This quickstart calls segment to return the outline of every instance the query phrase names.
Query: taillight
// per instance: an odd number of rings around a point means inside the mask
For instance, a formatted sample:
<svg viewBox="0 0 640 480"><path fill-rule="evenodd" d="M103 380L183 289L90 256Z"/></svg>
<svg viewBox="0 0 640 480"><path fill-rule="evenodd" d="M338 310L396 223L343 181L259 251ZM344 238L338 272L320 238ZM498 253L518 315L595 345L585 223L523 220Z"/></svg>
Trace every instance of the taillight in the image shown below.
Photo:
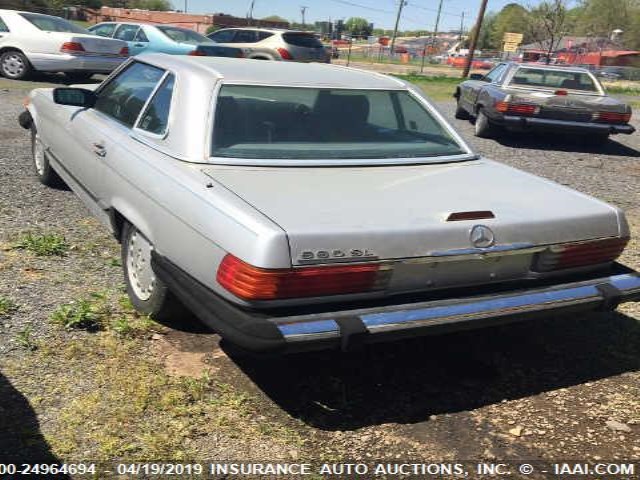
<svg viewBox="0 0 640 480"><path fill-rule="evenodd" d="M557 90L553 93L557 96L568 96L568 91L566 90Z"/></svg>
<svg viewBox="0 0 640 480"><path fill-rule="evenodd" d="M522 103L513 103L500 101L495 104L496 110L503 113L510 114L526 116L530 116L538 114L541 108L537 105Z"/></svg>
<svg viewBox="0 0 640 480"><path fill-rule="evenodd" d="M123 46L125 47L122 47L119 53L120 56L129 56L129 50L128 46Z"/></svg>
<svg viewBox="0 0 640 480"><path fill-rule="evenodd" d="M592 119L595 121L605 123L628 123L631 118L631 113L603 112L597 112L592 115Z"/></svg>
<svg viewBox="0 0 640 480"><path fill-rule="evenodd" d="M283 48L278 48L276 49L284 61L285 60L293 60L293 57L289 51Z"/></svg>
<svg viewBox="0 0 640 480"><path fill-rule="evenodd" d="M194 50L190 52L187 54L190 56L206 56L208 55L204 52L199 50Z"/></svg>
<svg viewBox="0 0 640 480"><path fill-rule="evenodd" d="M566 244L553 246L537 255L534 264L534 271L542 272L580 267L607 263L612 262L620 256L629 240L628 238L614 238L608 239L577 243Z"/></svg>
<svg viewBox="0 0 640 480"><path fill-rule="evenodd" d="M85 52L85 50L82 44L78 42L66 42L61 45L60 51L66 53L70 53Z"/></svg>
<svg viewBox="0 0 640 480"><path fill-rule="evenodd" d="M334 295L367 292L384 288L388 282L391 271L387 266L375 263L347 265L336 265L313 267L304 267L284 269L266 269L253 266L228 253L222 261L218 269L217 280L224 288L238 297L247 300L267 300Z"/></svg>

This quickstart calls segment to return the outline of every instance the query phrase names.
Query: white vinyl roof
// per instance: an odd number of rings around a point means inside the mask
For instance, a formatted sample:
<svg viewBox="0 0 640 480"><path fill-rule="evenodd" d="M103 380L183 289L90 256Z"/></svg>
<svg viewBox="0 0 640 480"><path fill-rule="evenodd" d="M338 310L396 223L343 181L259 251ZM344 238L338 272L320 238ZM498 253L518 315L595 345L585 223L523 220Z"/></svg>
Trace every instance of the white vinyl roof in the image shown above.
<svg viewBox="0 0 640 480"><path fill-rule="evenodd" d="M406 89L403 82L392 77L376 73L334 65L315 63L302 63L282 61L273 61L216 57L183 56L154 53L140 55L134 58L166 69L173 70L181 74L197 75L204 79L208 77L213 77L221 80L226 83L295 86L323 86L339 88L386 89Z"/></svg>

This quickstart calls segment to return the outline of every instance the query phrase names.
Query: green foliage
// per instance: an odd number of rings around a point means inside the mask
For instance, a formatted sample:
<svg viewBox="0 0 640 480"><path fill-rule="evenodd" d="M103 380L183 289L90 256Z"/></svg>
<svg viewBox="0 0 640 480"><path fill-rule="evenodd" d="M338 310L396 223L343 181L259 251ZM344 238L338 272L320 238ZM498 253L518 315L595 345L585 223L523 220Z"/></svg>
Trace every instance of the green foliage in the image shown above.
<svg viewBox="0 0 640 480"><path fill-rule="evenodd" d="M12 313L18 309L17 305L10 299L6 297L2 296L0 296L0 316L7 315L11 314Z"/></svg>
<svg viewBox="0 0 640 480"><path fill-rule="evenodd" d="M111 314L111 310L107 304L105 296L101 294L93 293L90 298L72 302L61 306L53 312L51 319L54 323L69 329L84 329L92 331L99 330L104 328L107 317Z"/></svg>
<svg viewBox="0 0 640 480"><path fill-rule="evenodd" d="M34 351L37 349L37 345L32 336L32 329L31 325L27 325L24 329L17 333L16 340L19 345L26 350L30 351Z"/></svg>
<svg viewBox="0 0 640 480"><path fill-rule="evenodd" d="M288 20L280 16L276 15L269 15L271 16L264 17L259 20L278 22L284 22L288 23Z"/></svg>
<svg viewBox="0 0 640 480"><path fill-rule="evenodd" d="M354 36L360 36L365 37L371 35L372 31L370 28L369 21L364 18L360 17L352 17L347 19L344 25L347 32Z"/></svg>
<svg viewBox="0 0 640 480"><path fill-rule="evenodd" d="M495 17L489 34L491 45L495 48L501 48L503 42L504 34L508 32L513 33L527 33L527 25L530 20L528 17L529 13L527 9L517 3L512 3L505 6ZM525 37L522 43L527 44L529 39Z"/></svg>
<svg viewBox="0 0 640 480"><path fill-rule="evenodd" d="M64 237L56 234L35 234L28 232L21 237L13 246L13 248L26 250L36 254L38 256L64 256L68 250L69 246Z"/></svg>

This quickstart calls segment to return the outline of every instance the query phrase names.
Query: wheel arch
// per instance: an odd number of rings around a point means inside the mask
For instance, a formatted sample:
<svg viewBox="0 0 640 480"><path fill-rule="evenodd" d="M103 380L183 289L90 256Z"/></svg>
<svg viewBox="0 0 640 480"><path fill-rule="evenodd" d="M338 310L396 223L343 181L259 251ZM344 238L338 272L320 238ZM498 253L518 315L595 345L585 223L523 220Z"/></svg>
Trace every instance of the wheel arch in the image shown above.
<svg viewBox="0 0 640 480"><path fill-rule="evenodd" d="M126 224L130 224L136 227L150 242L154 243L154 240L150 226L136 210L123 202L116 202L106 211L110 221L112 233L116 240L121 243L123 230Z"/></svg>
<svg viewBox="0 0 640 480"><path fill-rule="evenodd" d="M16 51L23 54L26 58L26 55L23 50L17 47L9 46L5 46L0 48L0 55L1 55L9 51Z"/></svg>

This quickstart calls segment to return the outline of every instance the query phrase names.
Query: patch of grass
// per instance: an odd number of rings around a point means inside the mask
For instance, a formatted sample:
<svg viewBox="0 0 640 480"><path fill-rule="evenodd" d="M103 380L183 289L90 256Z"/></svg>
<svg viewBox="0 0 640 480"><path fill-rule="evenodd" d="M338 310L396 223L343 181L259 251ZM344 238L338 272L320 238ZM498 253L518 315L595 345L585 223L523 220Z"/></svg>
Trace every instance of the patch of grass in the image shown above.
<svg viewBox="0 0 640 480"><path fill-rule="evenodd" d="M0 296L0 316L8 315L16 311L18 308L17 304L10 299L4 296Z"/></svg>
<svg viewBox="0 0 640 480"><path fill-rule="evenodd" d="M84 329L92 331L100 330L104 329L106 322L112 311L107 303L103 294L94 293L88 298L62 305L53 312L51 318L54 323L69 329Z"/></svg>
<svg viewBox="0 0 640 480"><path fill-rule="evenodd" d="M31 232L28 232L21 237L13 246L13 248L26 250L31 252L38 256L65 256L70 247L64 237L56 234L35 234Z"/></svg>
<svg viewBox="0 0 640 480"><path fill-rule="evenodd" d="M24 329L17 333L16 340L20 346L26 350L30 351L34 351L37 349L37 345L35 341L32 337L32 327L28 324Z"/></svg>
<svg viewBox="0 0 640 480"><path fill-rule="evenodd" d="M393 75L403 80L413 83L423 90L431 99L437 101L448 100L452 98L455 91L455 87L463 80L461 78L442 76L426 76L413 73L408 75Z"/></svg>

